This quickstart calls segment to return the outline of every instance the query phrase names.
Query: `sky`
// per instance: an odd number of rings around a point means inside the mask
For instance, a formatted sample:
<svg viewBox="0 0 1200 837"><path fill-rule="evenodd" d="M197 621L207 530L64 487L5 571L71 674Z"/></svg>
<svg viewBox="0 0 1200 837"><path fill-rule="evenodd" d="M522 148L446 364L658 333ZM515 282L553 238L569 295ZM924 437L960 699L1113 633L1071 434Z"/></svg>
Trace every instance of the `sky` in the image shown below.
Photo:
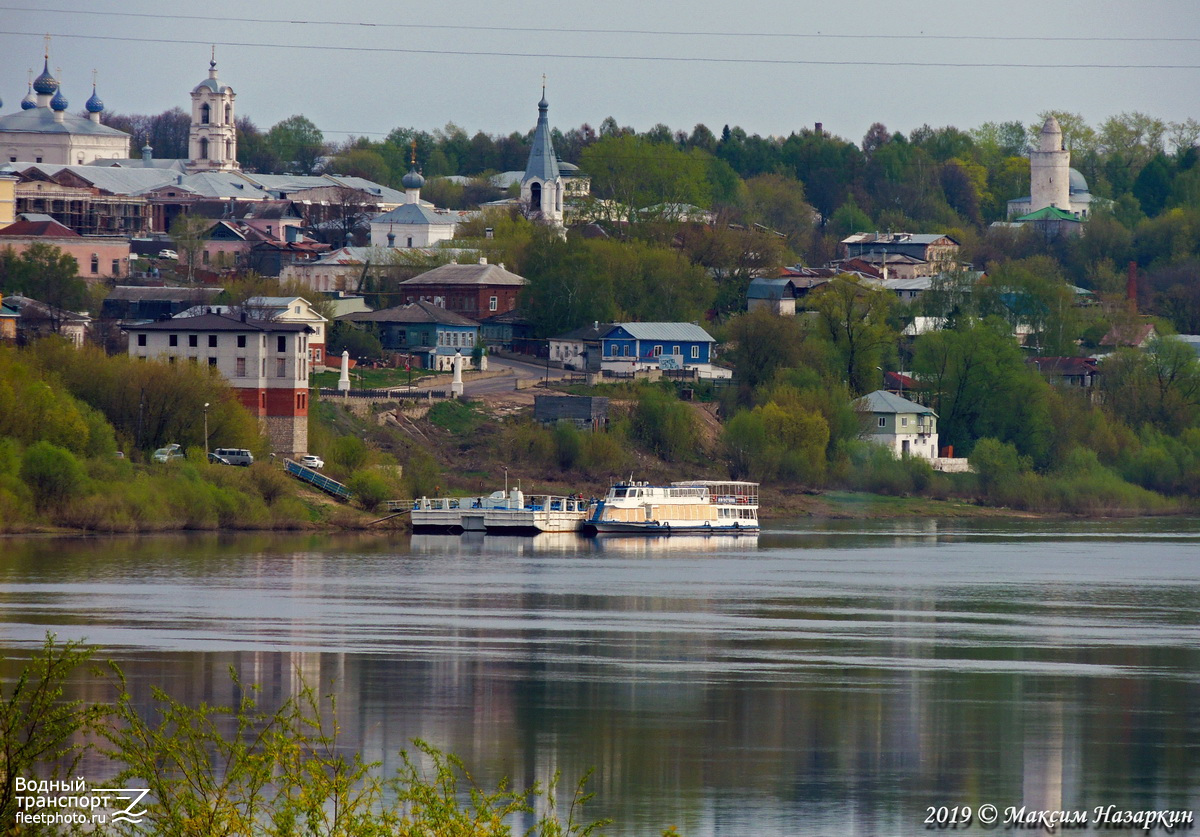
<svg viewBox="0 0 1200 837"><path fill-rule="evenodd" d="M236 111L264 130L293 114L304 114L333 142L354 135L380 139L395 127L435 130L453 122L474 134L531 131L545 74L552 126L565 130L611 117L642 132L659 122L688 131L701 122L718 134L725 123L752 133L783 136L821 121L826 131L858 143L874 121L906 133L924 124L970 129L990 120L1032 123L1048 108L1078 113L1094 126L1121 112L1137 111L1172 122L1200 117L1200 4L1192 0L1008 0L999 4L964 0L849 0L837 3L802 0L610 0L600 1L467 0L420 4L381 0L255 0L208 0L203 4L140 0L0 0L0 113L14 113L27 89L27 71L41 72L45 33L50 35L50 62L75 113L83 110L95 69L99 94L111 111L153 114L175 107L190 108L189 91L206 76L213 44L221 80L237 92Z"/></svg>

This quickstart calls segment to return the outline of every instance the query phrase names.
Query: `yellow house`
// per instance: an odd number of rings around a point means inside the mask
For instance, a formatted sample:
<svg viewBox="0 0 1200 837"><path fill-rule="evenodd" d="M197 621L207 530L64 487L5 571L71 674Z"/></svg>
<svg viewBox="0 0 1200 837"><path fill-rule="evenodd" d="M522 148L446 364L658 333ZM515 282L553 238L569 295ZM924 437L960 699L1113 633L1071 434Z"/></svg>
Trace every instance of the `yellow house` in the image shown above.
<svg viewBox="0 0 1200 837"><path fill-rule="evenodd" d="M15 190L18 178L12 175L0 174L0 227L6 226L16 222L16 205Z"/></svg>

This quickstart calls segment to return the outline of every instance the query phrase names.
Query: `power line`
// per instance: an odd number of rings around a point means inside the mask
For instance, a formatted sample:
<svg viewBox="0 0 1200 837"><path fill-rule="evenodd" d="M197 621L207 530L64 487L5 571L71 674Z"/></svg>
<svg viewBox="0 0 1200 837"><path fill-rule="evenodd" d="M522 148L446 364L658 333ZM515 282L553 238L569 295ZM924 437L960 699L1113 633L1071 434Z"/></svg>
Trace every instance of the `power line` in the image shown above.
<svg viewBox="0 0 1200 837"><path fill-rule="evenodd" d="M688 30L653 30L649 29L544 27L410 23L397 23L240 17L223 17L221 23L257 23L277 25L331 26L386 29L434 30L594 35L601 34L732 38L747 37L766 37L796 39L887 40L931 40L1021 42L1173 43L1200 43L1197 37L1014 36L941 34L879 34L807 32L743 32ZM29 7L0 5L0 10L22 12L68 14L75 18L81 15L198 21L213 21L211 16Z"/></svg>
<svg viewBox="0 0 1200 837"><path fill-rule="evenodd" d="M1036 63L1012 62L948 62L798 59L792 58L749 58L702 56L667 56L513 52L326 45L312 45L289 43L222 41L199 39L142 38L127 36L78 35L63 33L52 33L52 38L180 45L217 45L235 48L306 50L360 53L551 59L571 60L634 61L661 63L732 64L739 65L937 68L972 69L1054 69L1199 70L1198 64ZM43 37L44 33L0 30L0 35Z"/></svg>

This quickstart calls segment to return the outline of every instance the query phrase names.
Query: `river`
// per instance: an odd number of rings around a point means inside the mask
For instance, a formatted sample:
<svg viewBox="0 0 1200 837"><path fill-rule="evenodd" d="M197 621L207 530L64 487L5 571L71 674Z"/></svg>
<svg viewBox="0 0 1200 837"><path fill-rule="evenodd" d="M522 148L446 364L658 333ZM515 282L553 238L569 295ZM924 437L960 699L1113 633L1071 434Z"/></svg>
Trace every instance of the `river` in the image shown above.
<svg viewBox="0 0 1200 837"><path fill-rule="evenodd" d="M770 522L758 538L588 539L551 534L534 538L279 536L258 535L89 539L0 539L0 639L7 678L47 631L93 643L125 670L136 693L155 685L190 703L233 701L230 665L271 704L295 692L300 680L337 693L345 744L394 769L398 751L415 737L460 755L485 786L506 775L522 786L562 771L567 785L594 767L592 816L614 818L605 835L656 835L673 824L685 835L918 834L939 806L1058 809L1196 810L1200 802L1200 526L1195 519L1072 523L1038 521ZM72 693L102 701L109 686L82 674Z"/></svg>

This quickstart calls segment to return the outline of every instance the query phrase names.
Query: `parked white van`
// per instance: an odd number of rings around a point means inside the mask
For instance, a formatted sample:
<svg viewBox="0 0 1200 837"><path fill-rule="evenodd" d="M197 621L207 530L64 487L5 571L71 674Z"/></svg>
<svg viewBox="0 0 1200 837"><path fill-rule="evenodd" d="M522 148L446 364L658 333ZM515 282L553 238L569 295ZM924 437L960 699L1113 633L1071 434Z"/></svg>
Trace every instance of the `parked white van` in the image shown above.
<svg viewBox="0 0 1200 837"><path fill-rule="evenodd" d="M250 466L254 460L252 453L248 449L218 448L212 452L232 465Z"/></svg>

